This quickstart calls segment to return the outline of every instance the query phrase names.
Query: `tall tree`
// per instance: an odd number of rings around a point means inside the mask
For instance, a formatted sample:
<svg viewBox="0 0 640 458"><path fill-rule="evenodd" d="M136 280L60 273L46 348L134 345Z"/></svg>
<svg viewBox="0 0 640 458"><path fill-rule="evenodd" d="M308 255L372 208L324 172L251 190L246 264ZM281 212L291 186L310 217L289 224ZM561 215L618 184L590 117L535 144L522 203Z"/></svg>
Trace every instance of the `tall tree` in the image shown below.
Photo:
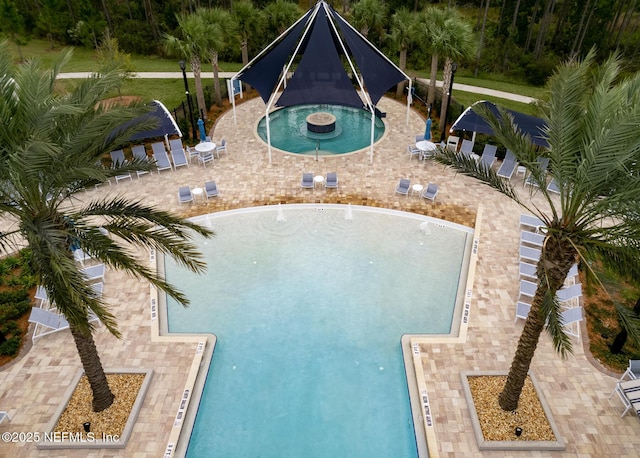
<svg viewBox="0 0 640 458"><path fill-rule="evenodd" d="M531 137L520 132L507 111L501 111L501 120L486 110L481 115L488 121L498 141L513 152L519 163L525 166L537 185L536 191L544 198L546 205L538 205L522 200L510 182L501 180L493 169L484 167L455 153L444 151L438 154L436 160L483 181L519 204L544 222L546 233L539 262L536 267L537 289L524 325L504 388L499 396L499 405L506 411L515 410L541 334L546 326L556 349L563 358L572 352L571 340L563 330L556 293L562 286L571 267L578 261L591 279L598 279L590 267L595 261L625 277L640 278L640 194L640 84L640 72L621 80L621 61L616 55L597 66L593 49L583 61L570 61L558 67L548 84L550 98L543 106L546 129L544 135L549 145L541 151L531 143ZM635 341L639 342L638 319L632 310L616 303L616 310L623 325ZM560 189L559 198L553 197L547 189L547 181L551 177ZM549 172L539 168L537 160L540 154L549 158Z"/></svg>
<svg viewBox="0 0 640 458"><path fill-rule="evenodd" d="M206 119L208 110L205 101L201 75L201 59L206 56L209 49L209 28L200 15L194 14L177 14L176 16L179 25L178 36L165 34L165 48L168 54L184 59L189 61L192 72L193 71L196 90L196 96L199 113Z"/></svg>
<svg viewBox="0 0 640 458"><path fill-rule="evenodd" d="M215 101L218 106L222 106L222 101L219 77L219 69L218 60L220 51L227 47L229 43L235 41L237 36L237 27L234 18L230 12L218 7L215 8L200 8L195 13L201 16L207 28L207 50L212 65L214 80L214 95Z"/></svg>
<svg viewBox="0 0 640 458"><path fill-rule="evenodd" d="M22 49L21 47L24 43L23 37L21 36L24 32L24 22L22 17L19 13L14 0L0 0L0 31L5 33L17 47L21 62L23 60Z"/></svg>
<svg viewBox="0 0 640 458"><path fill-rule="evenodd" d="M486 27L487 18L490 5L490 0L486 0L485 8L484 9L484 13L482 16L482 21L480 29L480 33L479 42L477 50L476 61L474 72L474 76L477 78L480 65L480 61L484 40L484 35Z"/></svg>
<svg viewBox="0 0 640 458"><path fill-rule="evenodd" d="M388 12L385 4L380 0L358 0L351 8L351 23L365 38L369 37L369 32L375 31L379 36L386 24Z"/></svg>
<svg viewBox="0 0 640 458"><path fill-rule="evenodd" d="M266 16L269 29L273 31L277 35L281 34L301 16L301 11L297 4L286 0L275 0L267 5L264 9L264 13Z"/></svg>
<svg viewBox="0 0 640 458"><path fill-rule="evenodd" d="M123 81L119 71L108 70L82 81L68 93L59 93L55 78L69 57L68 53L49 71L34 59L18 66L14 65L5 43L0 44L0 200L0 217L15 220L14 230L0 232L0 249L9 252L25 243L32 253L31 266L38 281L47 291L50 301L66 318L84 370L92 390L94 411L104 410L112 404L114 396L109 387L93 338L93 326L88 319L94 313L114 336L120 337L115 317L101 298L96 296L74 260L72 248L80 248L109 267L124 270L137 278L145 279L183 304L188 302L185 296L137 259L129 247L152 248L169 255L191 270L201 272L205 267L202 257L190 239L192 234L213 235L209 230L146 205L140 200L131 200L120 196L88 198L83 192L123 171L148 170L152 167L139 160L119 169L100 167L99 162L105 153L123 144L136 132L151 127L148 122L121 127L149 110L140 106L122 106L102 101Z"/></svg>
<svg viewBox="0 0 640 458"><path fill-rule="evenodd" d="M249 60L249 39L252 37L258 37L262 35L266 28L266 18L262 10L256 8L250 0L244 0L233 4L233 13L238 29L238 36L240 40L242 61L243 65L248 64Z"/></svg>
<svg viewBox="0 0 640 458"><path fill-rule="evenodd" d="M447 45L446 40L446 35L443 31L447 17L451 14L456 15L455 10L450 11L441 9L434 6L430 6L423 11L418 20L419 40L422 42L426 52L431 55L430 80L427 97L427 102L430 106L435 102L437 76L439 56L444 52Z"/></svg>
<svg viewBox="0 0 640 458"><path fill-rule="evenodd" d="M416 40L418 33L416 15L403 7L394 13L391 18L391 30L390 39L394 46L399 52L399 68L404 72L406 68L407 54L409 48ZM406 85L406 81L397 84L397 90L396 94L398 97L402 96Z"/></svg>

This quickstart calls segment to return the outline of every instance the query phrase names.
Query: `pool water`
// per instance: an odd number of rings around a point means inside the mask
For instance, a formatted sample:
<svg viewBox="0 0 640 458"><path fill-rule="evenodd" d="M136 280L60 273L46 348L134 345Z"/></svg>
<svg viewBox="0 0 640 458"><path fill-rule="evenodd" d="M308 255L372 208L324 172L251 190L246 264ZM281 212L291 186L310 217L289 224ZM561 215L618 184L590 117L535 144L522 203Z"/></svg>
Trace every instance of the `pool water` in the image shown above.
<svg viewBox="0 0 640 458"><path fill-rule="evenodd" d="M270 114L271 143L274 148L293 153L307 155L315 155L317 146L319 155L332 155L348 153L369 147L371 142L371 115L369 111L350 107L322 104L324 105L305 105L285 107ZM333 114L336 118L336 131L324 134L319 134L308 131L306 117L311 114L319 111ZM384 124L379 118L375 118L374 137L374 142L378 141L383 135L385 128ZM267 142L266 125L266 120L263 116L258 125L258 134L263 141Z"/></svg>
<svg viewBox="0 0 640 458"><path fill-rule="evenodd" d="M450 333L465 247L470 230L459 227L445 227L432 218L425 228L425 217L398 212L370 210L360 207L298 205L225 212L194 219L214 229L217 236L200 244L210 266L205 276L194 275L166 260L166 278L187 292L192 302L188 309L168 300L168 319L170 332L206 332L215 334L218 339L186 456L261 457L417 457L417 453L400 343L403 333Z"/></svg>

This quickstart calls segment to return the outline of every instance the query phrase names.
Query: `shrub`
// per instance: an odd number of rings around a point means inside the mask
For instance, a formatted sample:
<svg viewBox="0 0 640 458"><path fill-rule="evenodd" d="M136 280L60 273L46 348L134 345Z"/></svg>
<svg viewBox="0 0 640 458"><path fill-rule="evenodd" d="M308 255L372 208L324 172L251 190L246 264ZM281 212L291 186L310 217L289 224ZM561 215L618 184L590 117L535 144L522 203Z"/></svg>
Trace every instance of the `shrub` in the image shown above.
<svg viewBox="0 0 640 458"><path fill-rule="evenodd" d="M16 355L19 351L21 344L21 340L20 336L13 336L1 344L0 345L0 355L12 356Z"/></svg>
<svg viewBox="0 0 640 458"><path fill-rule="evenodd" d="M23 301L6 303L4 304L0 304L0 323L6 323L10 320L14 320L18 319L28 311L30 310L31 304L28 299Z"/></svg>

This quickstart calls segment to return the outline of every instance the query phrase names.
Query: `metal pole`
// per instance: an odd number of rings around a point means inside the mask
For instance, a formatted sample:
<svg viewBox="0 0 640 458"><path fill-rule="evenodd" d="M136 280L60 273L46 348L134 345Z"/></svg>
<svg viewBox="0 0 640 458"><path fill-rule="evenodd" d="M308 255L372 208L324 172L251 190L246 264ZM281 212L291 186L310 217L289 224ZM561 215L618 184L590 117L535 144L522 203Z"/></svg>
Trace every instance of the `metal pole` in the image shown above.
<svg viewBox="0 0 640 458"><path fill-rule="evenodd" d="M455 72L457 71L457 64L453 61L451 69L452 70L450 82L448 90L447 99L447 104L444 119L444 124L441 128L441 133L440 142L444 141L447 128L447 121L450 104L453 85Z"/></svg>
<svg viewBox="0 0 640 458"><path fill-rule="evenodd" d="M183 78L185 87L185 93L187 100L189 111L189 118L191 123L192 131L192 138L195 139L197 138L197 135L195 127L195 121L193 115L193 107L188 84L186 73L186 65L185 61L181 60L179 64L183 74Z"/></svg>

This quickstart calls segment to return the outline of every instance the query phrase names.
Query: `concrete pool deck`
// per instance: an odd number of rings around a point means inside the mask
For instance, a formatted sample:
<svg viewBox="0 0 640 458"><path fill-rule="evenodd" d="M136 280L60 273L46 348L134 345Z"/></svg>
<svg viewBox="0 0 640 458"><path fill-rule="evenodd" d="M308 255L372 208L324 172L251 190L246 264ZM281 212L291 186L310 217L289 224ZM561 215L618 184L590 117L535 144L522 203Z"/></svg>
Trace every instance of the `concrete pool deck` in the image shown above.
<svg viewBox="0 0 640 458"><path fill-rule="evenodd" d="M595 368L581 344L574 341L575 355L564 361L556 355L547 334L543 334L531 367L548 402L567 449L563 452L479 452L463 394L460 372L508 370L523 323L513 323L519 283L518 269L519 207L504 196L470 178L455 173L435 163L408 159L407 146L424 128L424 120L413 112L406 126L406 106L383 98L379 108L387 113L387 136L376 146L372 165L367 152L336 157L301 157L274 152L269 165L266 146L252 133L265 108L258 98L237 107L237 127L230 112L217 123L212 139L227 138L229 152L205 168L194 162L189 168L150 174L93 190L87 198L113 192L144 199L147 203L188 216L239 207L290 202L335 202L385 206L397 210L431 209L445 217L450 204L467 210L472 223L479 202L484 205L466 341L446 339L420 346L424 381L429 395L438 455L449 457L488 456L583 456L604 457L637 456L640 440L638 419L631 415L620 418L623 407L617 397L608 398L617 379ZM155 457L164 456L199 342L176 342L153 338L149 285L118 272L107 271L104 293L118 320L123 339L117 340L99 327L95 339L104 367L152 368L155 374L127 447L123 450L70 450L62 452L38 450L34 443L0 443L0 456L25 457L67 456L72 457ZM1 423L0 432L43 432L80 365L70 333L60 332L39 340L23 358L0 370L0 409L9 413L11 421ZM215 179L221 195L205 203L199 197L195 205L180 205L176 196L179 185L201 186L209 179ZM437 183L440 189L435 205L415 195L403 196L393 191L400 178L410 178L412 183ZM338 172L339 189L300 189L303 171L321 175ZM141 259L148 259L148 253L140 252ZM540 198L533 196L537 204L544 205Z"/></svg>

